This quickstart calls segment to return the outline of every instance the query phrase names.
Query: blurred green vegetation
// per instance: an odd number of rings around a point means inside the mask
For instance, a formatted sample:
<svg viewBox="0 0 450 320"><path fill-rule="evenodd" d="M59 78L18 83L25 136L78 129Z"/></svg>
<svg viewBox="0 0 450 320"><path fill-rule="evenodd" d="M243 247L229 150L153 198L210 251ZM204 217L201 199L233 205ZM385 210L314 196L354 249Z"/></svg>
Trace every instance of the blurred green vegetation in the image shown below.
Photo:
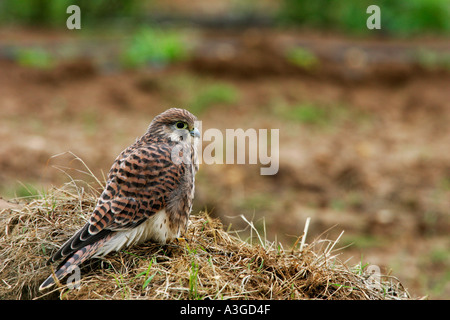
<svg viewBox="0 0 450 320"><path fill-rule="evenodd" d="M302 47L297 47L290 49L286 54L286 58L292 63L304 69L310 70L316 68L319 64L319 60L314 53L307 49Z"/></svg>
<svg viewBox="0 0 450 320"><path fill-rule="evenodd" d="M161 79L158 85L159 90L165 97L169 104L176 106L183 105L194 114L199 115L207 111L212 107L224 107L231 106L239 102L241 98L240 90L234 84L207 77L198 76L190 73L180 72L180 73Z"/></svg>
<svg viewBox="0 0 450 320"><path fill-rule="evenodd" d="M46 51L39 48L30 48L26 49L20 49L16 54L16 59L19 65L26 67L34 68L39 69L48 69L53 67L53 61L51 55Z"/></svg>
<svg viewBox="0 0 450 320"><path fill-rule="evenodd" d="M450 53L444 52L438 52L425 48L421 48L415 52L416 59L420 65L426 69L446 69L450 70Z"/></svg>
<svg viewBox="0 0 450 320"><path fill-rule="evenodd" d="M133 34L131 39L122 54L121 59L123 65L128 68L138 68L150 64L163 66L173 62L179 61L185 59L188 55L187 47L183 41L181 32L166 30L162 30L151 28L143 28L138 30Z"/></svg>
<svg viewBox="0 0 450 320"><path fill-rule="evenodd" d="M191 111L196 114L200 114L206 110L210 107L217 104L233 104L237 102L239 98L238 92L234 86L223 83L217 83L204 86L192 100L189 105Z"/></svg>
<svg viewBox="0 0 450 320"><path fill-rule="evenodd" d="M370 15L366 12L367 7L373 4L380 6L381 16L381 33L399 36L407 36L425 33L450 34L450 1L446 0L410 0L406 1L396 0L351 0L341 1L319 0L314 1L300 0L284 0L279 13L279 21L286 24L312 27L310 28L331 29L360 34L366 34L374 31L366 29L366 23L367 19Z"/></svg>
<svg viewBox="0 0 450 320"><path fill-rule="evenodd" d="M2 0L0 3L0 22L5 23L36 26L36 25L53 27L66 28L66 19L70 16L66 11L68 6L73 5L78 5L82 13L81 16L82 26L89 25L99 24L108 19L121 17L139 19L142 12L142 7L146 1L130 0L125 1L119 0L58 0L54 1L42 0Z"/></svg>
<svg viewBox="0 0 450 320"><path fill-rule="evenodd" d="M290 110L289 115L291 118L305 124L322 125L328 124L331 120L330 115L324 108L314 105L307 104L303 104L294 107Z"/></svg>
<svg viewBox="0 0 450 320"><path fill-rule="evenodd" d="M310 27L322 29L330 29L359 34L365 34L375 31L366 29L366 21L369 15L366 11L368 7L373 4L378 5L381 10L381 30L376 31L380 33L398 36L407 36L425 33L450 34L450 1L446 0L347 0L336 1L324 0L309 1L305 0L282 0L279 12L274 13L276 23ZM80 7L82 14L82 26L100 25L106 21L111 25L114 19L120 21L127 20L130 25L143 22L152 0L130 0L126 1L118 0L59 0L55 1L41 0L1 0L0 5L0 22L24 25L38 25L65 28L68 15L65 11L69 5L75 4ZM241 11L249 10L247 5L239 5ZM255 2L249 7L258 6Z"/></svg>
<svg viewBox="0 0 450 320"><path fill-rule="evenodd" d="M389 241L384 238L383 237L369 234L363 234L361 235L347 235L343 237L342 242L344 247L347 246L351 246L354 248L362 249L373 248L382 248Z"/></svg>
<svg viewBox="0 0 450 320"><path fill-rule="evenodd" d="M296 122L318 128L324 128L333 126L344 121L350 117L348 107L337 104L332 106L327 106L309 102L304 102L298 104L290 105L282 104L278 104L275 106L273 111L275 115L290 121Z"/></svg>
<svg viewBox="0 0 450 320"><path fill-rule="evenodd" d="M2 190L2 195L8 198L24 198L31 199L38 198L43 191L42 189L40 190L37 188L35 183L28 183L18 182L11 188L10 188Z"/></svg>

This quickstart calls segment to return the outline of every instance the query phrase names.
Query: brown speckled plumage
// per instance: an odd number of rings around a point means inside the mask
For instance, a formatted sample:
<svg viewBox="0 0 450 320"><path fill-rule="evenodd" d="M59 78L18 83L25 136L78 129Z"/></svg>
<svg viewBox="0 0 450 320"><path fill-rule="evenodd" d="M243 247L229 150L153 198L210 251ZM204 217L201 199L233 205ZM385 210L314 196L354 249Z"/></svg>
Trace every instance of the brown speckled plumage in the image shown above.
<svg viewBox="0 0 450 320"><path fill-rule="evenodd" d="M155 117L151 123L146 133L117 157L109 171L107 184L88 222L49 259L48 264L63 259L56 272L58 279L64 278L69 272L71 266L78 265L90 258L101 256L126 246L150 240L163 244L178 236L186 230L193 200L195 175L198 169L197 155L194 141L199 135L198 130L194 128L195 116L183 109L172 108ZM53 276L49 276L41 285L41 290L54 284ZM174 161L174 156L183 156L191 161ZM186 123L186 128L181 129L176 127L177 122Z"/></svg>

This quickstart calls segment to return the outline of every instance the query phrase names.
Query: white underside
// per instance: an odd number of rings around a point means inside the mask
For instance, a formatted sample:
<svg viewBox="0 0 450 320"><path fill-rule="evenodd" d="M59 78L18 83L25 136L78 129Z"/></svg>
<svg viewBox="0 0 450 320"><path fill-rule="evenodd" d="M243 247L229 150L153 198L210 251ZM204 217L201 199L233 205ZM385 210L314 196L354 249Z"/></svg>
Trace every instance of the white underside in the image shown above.
<svg viewBox="0 0 450 320"><path fill-rule="evenodd" d="M103 256L111 252L120 250L125 247L142 243L148 240L151 240L164 245L168 240L179 237L179 230L176 232L172 232L167 225L168 219L165 210L162 210L153 215L137 227L129 230L117 231L113 238L102 246L93 257L95 258ZM167 223L163 223L165 219Z"/></svg>

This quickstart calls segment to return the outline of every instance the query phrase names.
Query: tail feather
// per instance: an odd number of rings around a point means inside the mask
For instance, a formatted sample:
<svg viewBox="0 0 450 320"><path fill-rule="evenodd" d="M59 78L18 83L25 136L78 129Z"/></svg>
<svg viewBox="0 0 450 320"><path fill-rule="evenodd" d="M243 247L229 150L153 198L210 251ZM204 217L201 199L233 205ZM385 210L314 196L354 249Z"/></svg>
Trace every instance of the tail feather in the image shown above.
<svg viewBox="0 0 450 320"><path fill-rule="evenodd" d="M63 258L67 259L69 257L80 249L86 246L94 243L98 241L103 238L107 237L112 231L105 229L98 233L94 235L88 234L89 223L82 228L67 241L61 247L47 262L47 266L54 262Z"/></svg>
<svg viewBox="0 0 450 320"><path fill-rule="evenodd" d="M97 250L113 237L110 233L109 235L91 244L89 244L76 251L71 255L64 260L58 267L55 273L51 275L40 285L39 290L41 291L50 287L54 285L55 281L54 276L60 281L69 274L73 272L74 268L78 266L91 257L97 252Z"/></svg>

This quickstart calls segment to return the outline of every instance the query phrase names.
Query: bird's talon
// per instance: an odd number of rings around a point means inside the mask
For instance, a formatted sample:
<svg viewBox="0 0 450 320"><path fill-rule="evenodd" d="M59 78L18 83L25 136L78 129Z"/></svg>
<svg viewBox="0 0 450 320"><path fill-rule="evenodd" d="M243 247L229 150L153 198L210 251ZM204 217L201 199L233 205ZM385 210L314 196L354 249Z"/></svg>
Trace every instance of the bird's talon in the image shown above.
<svg viewBox="0 0 450 320"><path fill-rule="evenodd" d="M179 245L183 245L187 243L186 239L183 237L179 237L175 238L176 243Z"/></svg>

